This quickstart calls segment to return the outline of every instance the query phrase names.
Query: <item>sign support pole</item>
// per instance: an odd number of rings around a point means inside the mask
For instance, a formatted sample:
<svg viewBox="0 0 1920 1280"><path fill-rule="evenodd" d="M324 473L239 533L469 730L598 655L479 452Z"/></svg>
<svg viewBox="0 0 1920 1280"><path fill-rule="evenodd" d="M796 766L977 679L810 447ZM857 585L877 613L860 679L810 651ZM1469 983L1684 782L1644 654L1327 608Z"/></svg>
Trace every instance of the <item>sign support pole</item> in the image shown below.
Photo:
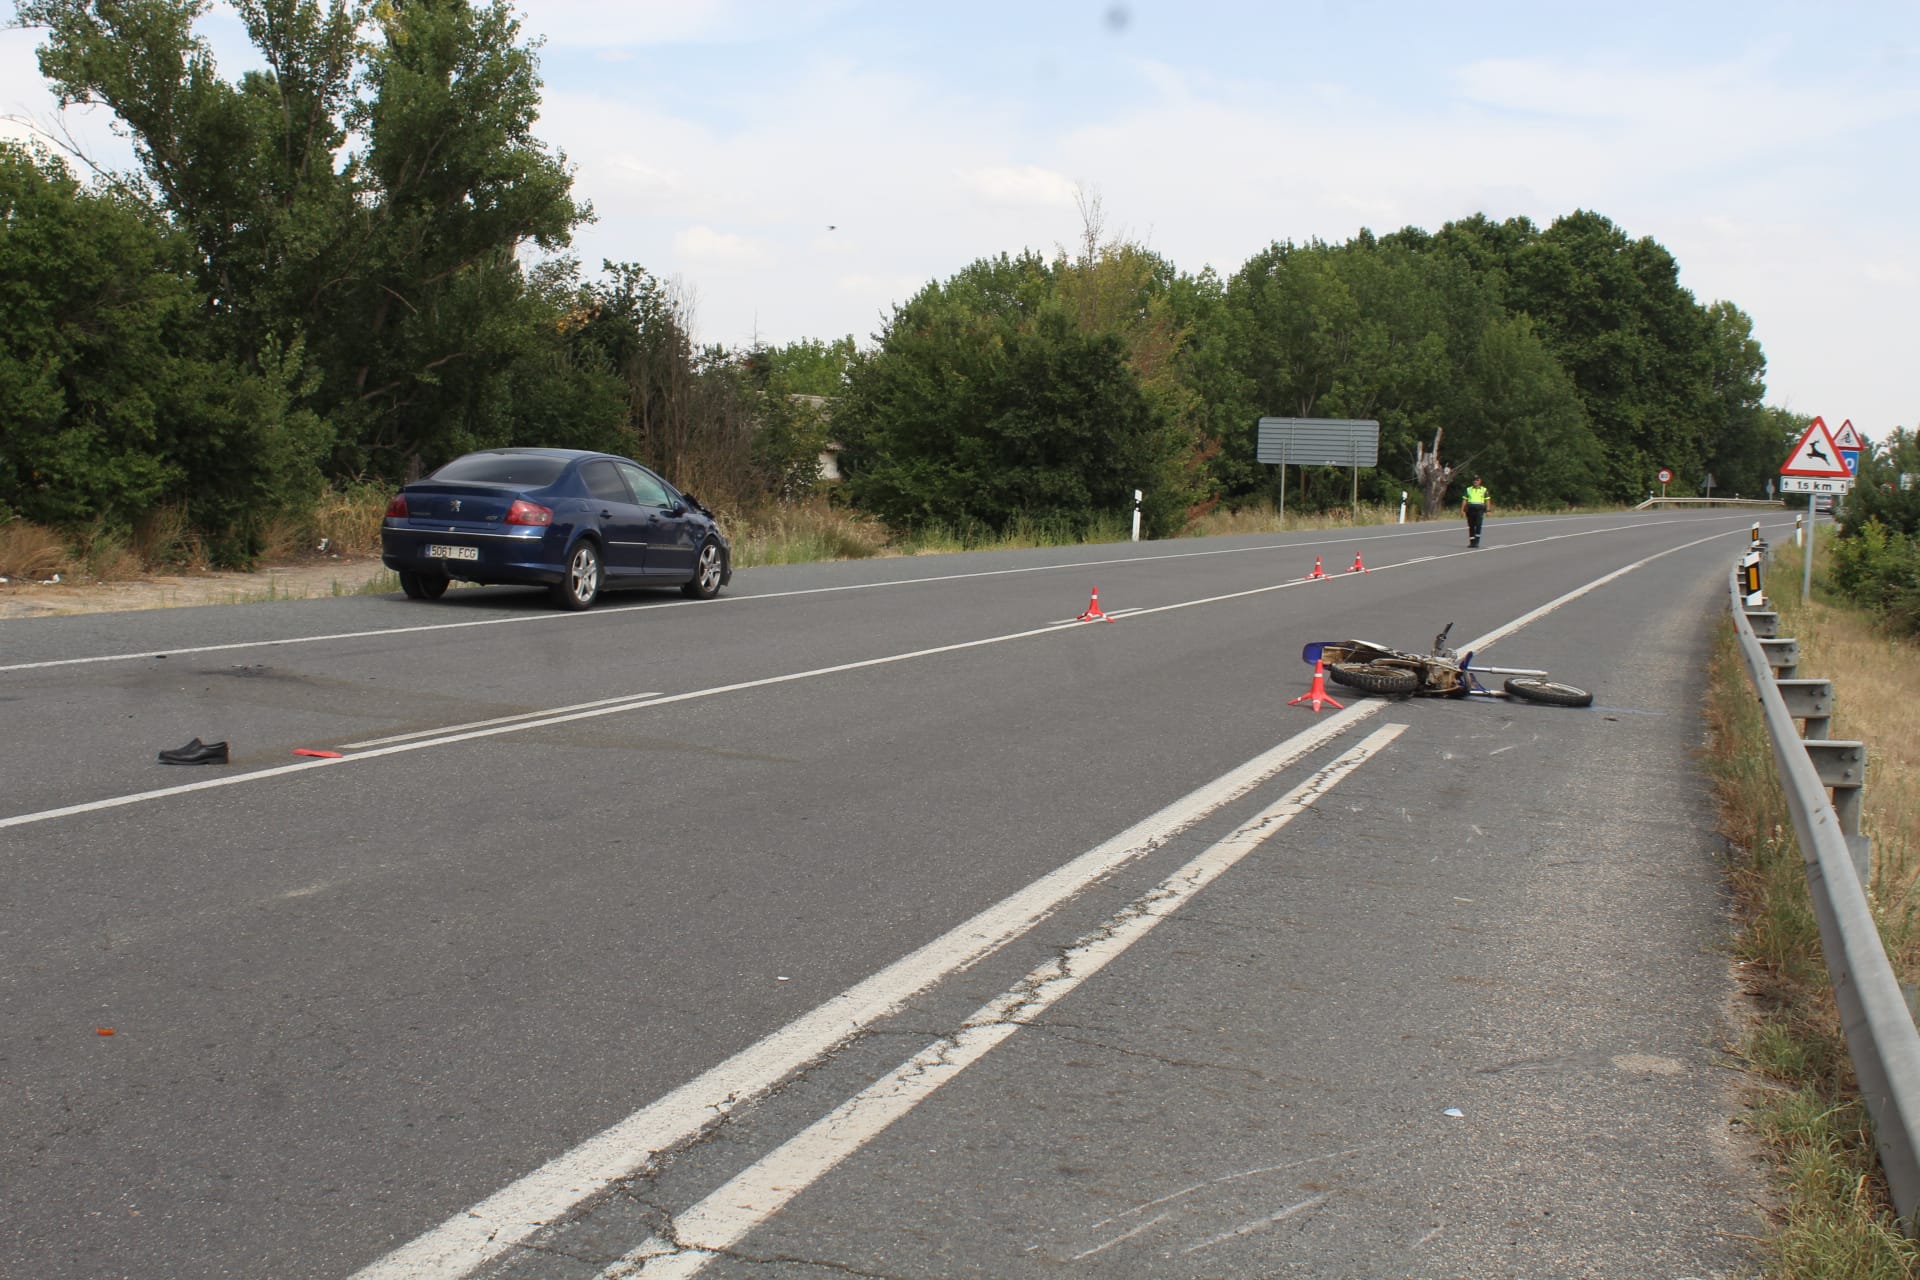
<svg viewBox="0 0 1920 1280"><path fill-rule="evenodd" d="M1816 496L1810 492L1807 499L1808 505L1805 556L1803 571L1803 587L1801 600L1804 605L1810 600L1810 589L1813 558Z"/></svg>

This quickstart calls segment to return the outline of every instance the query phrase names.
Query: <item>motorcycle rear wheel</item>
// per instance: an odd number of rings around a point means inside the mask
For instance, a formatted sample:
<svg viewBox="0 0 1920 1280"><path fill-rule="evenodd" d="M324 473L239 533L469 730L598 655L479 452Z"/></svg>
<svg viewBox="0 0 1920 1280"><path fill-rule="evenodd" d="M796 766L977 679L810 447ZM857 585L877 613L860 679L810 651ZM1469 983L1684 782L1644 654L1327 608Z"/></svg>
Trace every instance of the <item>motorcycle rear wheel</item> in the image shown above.
<svg viewBox="0 0 1920 1280"><path fill-rule="evenodd" d="M1327 674L1337 684L1367 692L1388 695L1407 695L1416 691L1420 682L1418 674L1405 668L1376 663L1334 663L1327 668Z"/></svg>

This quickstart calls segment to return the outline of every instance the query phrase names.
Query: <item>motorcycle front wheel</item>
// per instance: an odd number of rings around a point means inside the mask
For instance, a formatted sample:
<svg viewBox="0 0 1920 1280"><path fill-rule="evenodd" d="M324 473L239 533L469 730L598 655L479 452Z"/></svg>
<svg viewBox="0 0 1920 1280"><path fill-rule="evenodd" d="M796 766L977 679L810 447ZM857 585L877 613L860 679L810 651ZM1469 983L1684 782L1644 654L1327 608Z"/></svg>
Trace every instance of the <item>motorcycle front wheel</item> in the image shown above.
<svg viewBox="0 0 1920 1280"><path fill-rule="evenodd" d="M1565 683L1529 677L1514 677L1504 681L1505 691L1512 696L1523 700L1550 705L1573 707L1587 707L1593 702L1593 693Z"/></svg>

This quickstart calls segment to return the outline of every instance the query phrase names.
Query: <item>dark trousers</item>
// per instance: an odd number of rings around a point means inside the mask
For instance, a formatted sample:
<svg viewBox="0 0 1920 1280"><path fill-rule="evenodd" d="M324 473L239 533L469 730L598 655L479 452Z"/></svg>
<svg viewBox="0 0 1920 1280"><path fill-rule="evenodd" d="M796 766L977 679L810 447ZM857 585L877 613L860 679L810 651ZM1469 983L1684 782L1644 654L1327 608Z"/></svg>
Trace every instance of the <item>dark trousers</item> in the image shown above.
<svg viewBox="0 0 1920 1280"><path fill-rule="evenodd" d="M1470 539L1477 542L1480 538L1486 510L1485 504L1465 504L1465 509Z"/></svg>

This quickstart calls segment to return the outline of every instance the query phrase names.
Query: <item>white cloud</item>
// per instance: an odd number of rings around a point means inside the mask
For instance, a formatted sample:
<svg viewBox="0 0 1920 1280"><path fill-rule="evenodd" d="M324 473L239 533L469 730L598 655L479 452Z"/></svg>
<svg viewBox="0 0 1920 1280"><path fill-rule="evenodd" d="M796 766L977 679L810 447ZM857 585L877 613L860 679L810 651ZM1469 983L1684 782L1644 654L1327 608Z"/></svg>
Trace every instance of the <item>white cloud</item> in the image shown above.
<svg viewBox="0 0 1920 1280"><path fill-rule="evenodd" d="M769 249L764 243L731 233L718 231L706 226L694 226L675 236L673 247L678 254L694 263L705 263L726 266L751 265L766 261Z"/></svg>
<svg viewBox="0 0 1920 1280"><path fill-rule="evenodd" d="M992 166L973 170L960 175L963 183L991 203L1018 206L1060 207L1073 208L1079 186L1069 178L1034 165L1019 166Z"/></svg>
<svg viewBox="0 0 1920 1280"><path fill-rule="evenodd" d="M834 280L834 288L839 293L863 300L881 298L903 303L932 281L905 275L883 276L867 273L852 273Z"/></svg>
<svg viewBox="0 0 1920 1280"><path fill-rule="evenodd" d="M525 36L544 36L551 47L597 48L695 43L706 44L768 39L784 32L803 31L851 5L846 0L556 0L519 0L516 6Z"/></svg>

